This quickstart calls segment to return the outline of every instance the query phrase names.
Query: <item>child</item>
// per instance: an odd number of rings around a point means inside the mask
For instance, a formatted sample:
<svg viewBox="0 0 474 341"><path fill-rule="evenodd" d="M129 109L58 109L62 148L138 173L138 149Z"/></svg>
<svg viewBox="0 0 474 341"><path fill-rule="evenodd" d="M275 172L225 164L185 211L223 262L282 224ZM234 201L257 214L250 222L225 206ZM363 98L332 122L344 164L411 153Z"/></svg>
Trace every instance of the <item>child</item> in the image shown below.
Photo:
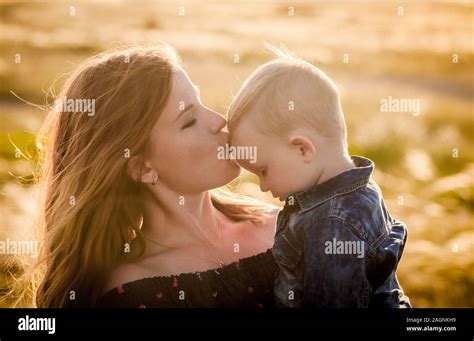
<svg viewBox="0 0 474 341"><path fill-rule="evenodd" d="M261 66L247 79L230 106L228 116L229 140L232 146L255 146L258 152L256 162L239 160L240 165L259 176L262 191L270 190L273 196L285 201L285 206L278 216L273 253L280 268L275 280L275 296L279 307L320 307L325 308L410 307L409 299L404 295L395 273L406 242L407 232L404 224L391 217L378 186L370 177L375 164L367 158L348 155L345 122L336 86L328 76L316 67L279 49L275 49L277 58Z"/></svg>

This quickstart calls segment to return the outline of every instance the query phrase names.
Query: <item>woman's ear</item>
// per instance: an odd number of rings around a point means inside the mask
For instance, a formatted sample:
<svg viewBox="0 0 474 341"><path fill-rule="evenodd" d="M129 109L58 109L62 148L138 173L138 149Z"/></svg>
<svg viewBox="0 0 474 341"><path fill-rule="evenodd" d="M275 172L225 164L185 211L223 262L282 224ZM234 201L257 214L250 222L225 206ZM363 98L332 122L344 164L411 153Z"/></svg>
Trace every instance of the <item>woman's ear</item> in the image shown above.
<svg viewBox="0 0 474 341"><path fill-rule="evenodd" d="M147 162L144 162L141 156L134 156L128 161L127 168L127 173L134 181L144 183L149 183L155 185L158 179L158 176L155 170L149 166Z"/></svg>
<svg viewBox="0 0 474 341"><path fill-rule="evenodd" d="M316 148L314 144L310 139L303 135L299 134L291 135L290 134L289 141L290 148L295 149L303 159L304 162L310 162L315 158L316 154Z"/></svg>

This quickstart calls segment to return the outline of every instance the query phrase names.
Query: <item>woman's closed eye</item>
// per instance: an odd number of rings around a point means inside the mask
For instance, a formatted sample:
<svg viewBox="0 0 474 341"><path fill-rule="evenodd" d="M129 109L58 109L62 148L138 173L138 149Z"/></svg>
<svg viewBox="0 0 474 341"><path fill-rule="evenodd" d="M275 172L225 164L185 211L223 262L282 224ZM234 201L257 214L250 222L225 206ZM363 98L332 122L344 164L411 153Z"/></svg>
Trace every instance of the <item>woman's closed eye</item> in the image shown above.
<svg viewBox="0 0 474 341"><path fill-rule="evenodd" d="M181 130L183 130L192 126L196 123L196 118L194 118L190 120L184 124L181 128Z"/></svg>

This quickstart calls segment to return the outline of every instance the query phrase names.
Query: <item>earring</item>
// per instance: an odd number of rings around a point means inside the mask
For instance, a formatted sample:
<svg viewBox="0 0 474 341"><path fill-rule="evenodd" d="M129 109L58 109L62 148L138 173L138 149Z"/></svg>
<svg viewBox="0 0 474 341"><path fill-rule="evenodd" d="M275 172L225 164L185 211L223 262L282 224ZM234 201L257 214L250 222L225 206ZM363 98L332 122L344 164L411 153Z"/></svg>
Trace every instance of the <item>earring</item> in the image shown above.
<svg viewBox="0 0 474 341"><path fill-rule="evenodd" d="M158 175L154 174L152 182L153 187L155 185L156 185L158 179Z"/></svg>

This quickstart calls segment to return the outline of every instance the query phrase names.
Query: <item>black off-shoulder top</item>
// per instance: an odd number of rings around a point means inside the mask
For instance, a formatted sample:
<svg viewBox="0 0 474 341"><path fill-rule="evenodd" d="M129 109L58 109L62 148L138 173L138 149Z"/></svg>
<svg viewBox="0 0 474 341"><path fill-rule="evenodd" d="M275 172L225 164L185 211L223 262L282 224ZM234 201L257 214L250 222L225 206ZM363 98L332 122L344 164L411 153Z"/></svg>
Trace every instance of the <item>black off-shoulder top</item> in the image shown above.
<svg viewBox="0 0 474 341"><path fill-rule="evenodd" d="M274 308L273 282L277 267L273 254L270 249L263 253L243 259L218 269L209 270L202 272L180 274L175 276L161 276L145 278L123 284L105 293L98 301L97 307L102 308Z"/></svg>

